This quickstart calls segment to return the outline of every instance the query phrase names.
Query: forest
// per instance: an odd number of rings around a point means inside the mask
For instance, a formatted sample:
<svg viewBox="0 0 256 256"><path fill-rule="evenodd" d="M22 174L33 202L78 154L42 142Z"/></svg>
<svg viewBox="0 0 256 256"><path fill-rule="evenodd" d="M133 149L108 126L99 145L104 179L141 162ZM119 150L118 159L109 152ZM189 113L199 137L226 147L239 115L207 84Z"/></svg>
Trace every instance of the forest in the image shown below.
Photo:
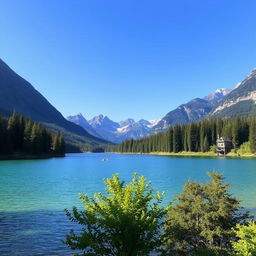
<svg viewBox="0 0 256 256"><path fill-rule="evenodd" d="M63 136L58 132L54 134L52 133L42 125L20 115L14 112L8 119L0 115L0 155L11 155L15 154L30 155L39 155L60 156L64 156L65 150L65 142Z"/></svg>
<svg viewBox="0 0 256 256"><path fill-rule="evenodd" d="M124 152L139 153L162 152L171 152L176 153L184 151L189 152L216 152L216 141L218 137L225 137L232 140L233 152L237 152L239 149L243 149L249 153L256 153L256 119L253 118L238 117L234 119L207 119L197 122L181 125L177 124L169 128L166 132L153 135L149 137L136 140L133 139L125 141L118 145L110 146L107 150L110 152Z"/></svg>

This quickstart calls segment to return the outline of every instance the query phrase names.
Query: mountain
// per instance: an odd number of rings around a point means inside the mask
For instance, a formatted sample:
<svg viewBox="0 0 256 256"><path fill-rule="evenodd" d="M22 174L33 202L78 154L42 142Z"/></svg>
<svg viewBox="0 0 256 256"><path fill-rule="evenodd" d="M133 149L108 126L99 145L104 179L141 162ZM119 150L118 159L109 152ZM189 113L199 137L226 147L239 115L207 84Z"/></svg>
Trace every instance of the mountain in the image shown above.
<svg viewBox="0 0 256 256"><path fill-rule="evenodd" d="M219 103L222 99L232 91L231 89L227 89L221 88L202 98L196 98L192 100L185 104L183 104L171 111L164 117L154 127L152 130L152 133L155 133L163 131L172 125L179 124L183 124L198 121L206 117L213 109L215 105Z"/></svg>
<svg viewBox="0 0 256 256"><path fill-rule="evenodd" d="M103 138L114 143L119 143L125 140L130 139L139 139L150 135L151 128L160 120L146 120L142 119L137 122L133 119L130 118L126 120L118 122L113 121L106 116L102 115L97 116L88 121L84 118L82 114L67 117L68 120L73 122L81 126L90 133L101 138Z"/></svg>
<svg viewBox="0 0 256 256"><path fill-rule="evenodd" d="M226 97L224 97L212 111L209 116L212 117L233 118L239 115L242 116L256 116L256 69L253 69L246 77L242 82L237 85L235 89L230 92Z"/></svg>
<svg viewBox="0 0 256 256"><path fill-rule="evenodd" d="M146 120L142 119L137 122L134 121L117 129L117 131L116 133L119 141L121 141L129 139L140 139L149 136L151 133L151 128L158 122L155 120Z"/></svg>
<svg viewBox="0 0 256 256"><path fill-rule="evenodd" d="M111 120L106 116L100 115L99 115L88 121L93 130L103 138L107 140L115 143L120 141L117 141L116 139L115 132L120 126L118 123Z"/></svg>
<svg viewBox="0 0 256 256"><path fill-rule="evenodd" d="M69 148L74 147L78 150L77 146L87 148L107 143L106 141L93 136L90 134L80 126L66 120L57 109L50 104L45 97L44 97L27 81L14 72L11 68L0 59L0 114L7 116L11 115L15 111L22 115L30 118L34 121L43 123L44 125L53 130L60 130L65 138L66 142L70 144Z"/></svg>
<svg viewBox="0 0 256 256"><path fill-rule="evenodd" d="M80 126L86 130L87 132L96 137L100 138L102 137L98 134L96 132L91 126L81 113L78 114L73 116L69 116L66 118L67 120L76 124Z"/></svg>
<svg viewBox="0 0 256 256"><path fill-rule="evenodd" d="M222 88L215 90L215 91L208 95L209 96L204 97L204 99L211 103L213 105L214 105L221 101L224 97L230 93L233 89L227 88Z"/></svg>
<svg viewBox="0 0 256 256"><path fill-rule="evenodd" d="M136 122L134 119L129 118L123 121L115 122L110 119L106 116L102 115L97 116L92 119L88 121L80 114L73 116L66 117L68 120L82 126L86 130L90 133L94 135L114 143L119 143L125 140L130 139L139 139L160 132L162 132L172 125L179 123L179 124L183 124L200 120L206 117L221 100L233 90L227 89L222 88L215 91L203 98L196 98L192 100L185 104L180 105L179 107L169 112L166 116L161 119L152 120L148 120L142 119Z"/></svg>

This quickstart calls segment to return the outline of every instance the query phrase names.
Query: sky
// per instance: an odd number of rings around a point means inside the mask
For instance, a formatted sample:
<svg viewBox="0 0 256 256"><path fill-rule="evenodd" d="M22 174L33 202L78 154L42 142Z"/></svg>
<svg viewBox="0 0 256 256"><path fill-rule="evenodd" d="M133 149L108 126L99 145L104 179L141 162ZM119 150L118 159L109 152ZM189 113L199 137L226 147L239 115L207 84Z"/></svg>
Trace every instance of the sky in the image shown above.
<svg viewBox="0 0 256 256"><path fill-rule="evenodd" d="M0 0L0 56L10 67L27 80L40 92L65 116L81 113L88 119L99 114L103 114L118 122L128 118L143 119L153 119L160 118L179 105L197 97L203 97L218 88L232 88L240 81L256 66L256 1L226 0L120 0Z"/></svg>

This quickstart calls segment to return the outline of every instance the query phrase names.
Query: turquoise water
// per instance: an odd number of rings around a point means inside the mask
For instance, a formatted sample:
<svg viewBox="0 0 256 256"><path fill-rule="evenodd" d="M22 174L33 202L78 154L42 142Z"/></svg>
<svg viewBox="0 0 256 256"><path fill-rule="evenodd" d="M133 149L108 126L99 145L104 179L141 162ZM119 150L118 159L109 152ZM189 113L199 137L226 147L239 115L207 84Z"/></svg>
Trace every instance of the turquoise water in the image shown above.
<svg viewBox="0 0 256 256"><path fill-rule="evenodd" d="M146 176L157 190L166 192L164 204L166 205L177 193L181 192L183 185L190 179L203 182L208 180L207 171L217 170L225 175L227 183L232 183L231 192L236 196L243 200L243 206L253 211L256 209L256 159L195 158L191 157L174 157L139 155L99 154L68 154L66 158L59 158L43 160L6 161L0 161L0 255L34 256L39 255L68 255L73 253L60 242L72 226L63 213L63 208L69 208L74 205L81 206L78 197L78 193L87 193L91 195L96 192L104 191L103 178L111 177L113 173L119 173L122 179L129 181L133 172ZM108 162L102 162L101 158L109 158Z"/></svg>

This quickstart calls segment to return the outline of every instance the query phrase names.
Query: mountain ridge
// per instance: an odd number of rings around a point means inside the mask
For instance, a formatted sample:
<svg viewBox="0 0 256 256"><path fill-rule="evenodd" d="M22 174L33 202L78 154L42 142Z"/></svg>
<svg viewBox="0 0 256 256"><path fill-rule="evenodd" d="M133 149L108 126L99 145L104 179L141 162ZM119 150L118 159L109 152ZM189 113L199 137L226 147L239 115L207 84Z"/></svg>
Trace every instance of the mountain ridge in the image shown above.
<svg viewBox="0 0 256 256"><path fill-rule="evenodd" d="M256 116L256 69L254 68L245 78L242 82L238 83L236 87L225 97L221 100L217 106L213 109L209 116L211 117L232 118L238 115L243 116Z"/></svg>
<svg viewBox="0 0 256 256"><path fill-rule="evenodd" d="M63 134L66 141L75 147L75 144L89 144L87 145L107 144L107 141L95 137L79 126L71 122L66 120L58 110L39 92L26 80L20 76L14 71L0 58L0 113L6 116L10 116L14 111L33 120L34 121L43 123L44 125L53 130L60 130Z"/></svg>

